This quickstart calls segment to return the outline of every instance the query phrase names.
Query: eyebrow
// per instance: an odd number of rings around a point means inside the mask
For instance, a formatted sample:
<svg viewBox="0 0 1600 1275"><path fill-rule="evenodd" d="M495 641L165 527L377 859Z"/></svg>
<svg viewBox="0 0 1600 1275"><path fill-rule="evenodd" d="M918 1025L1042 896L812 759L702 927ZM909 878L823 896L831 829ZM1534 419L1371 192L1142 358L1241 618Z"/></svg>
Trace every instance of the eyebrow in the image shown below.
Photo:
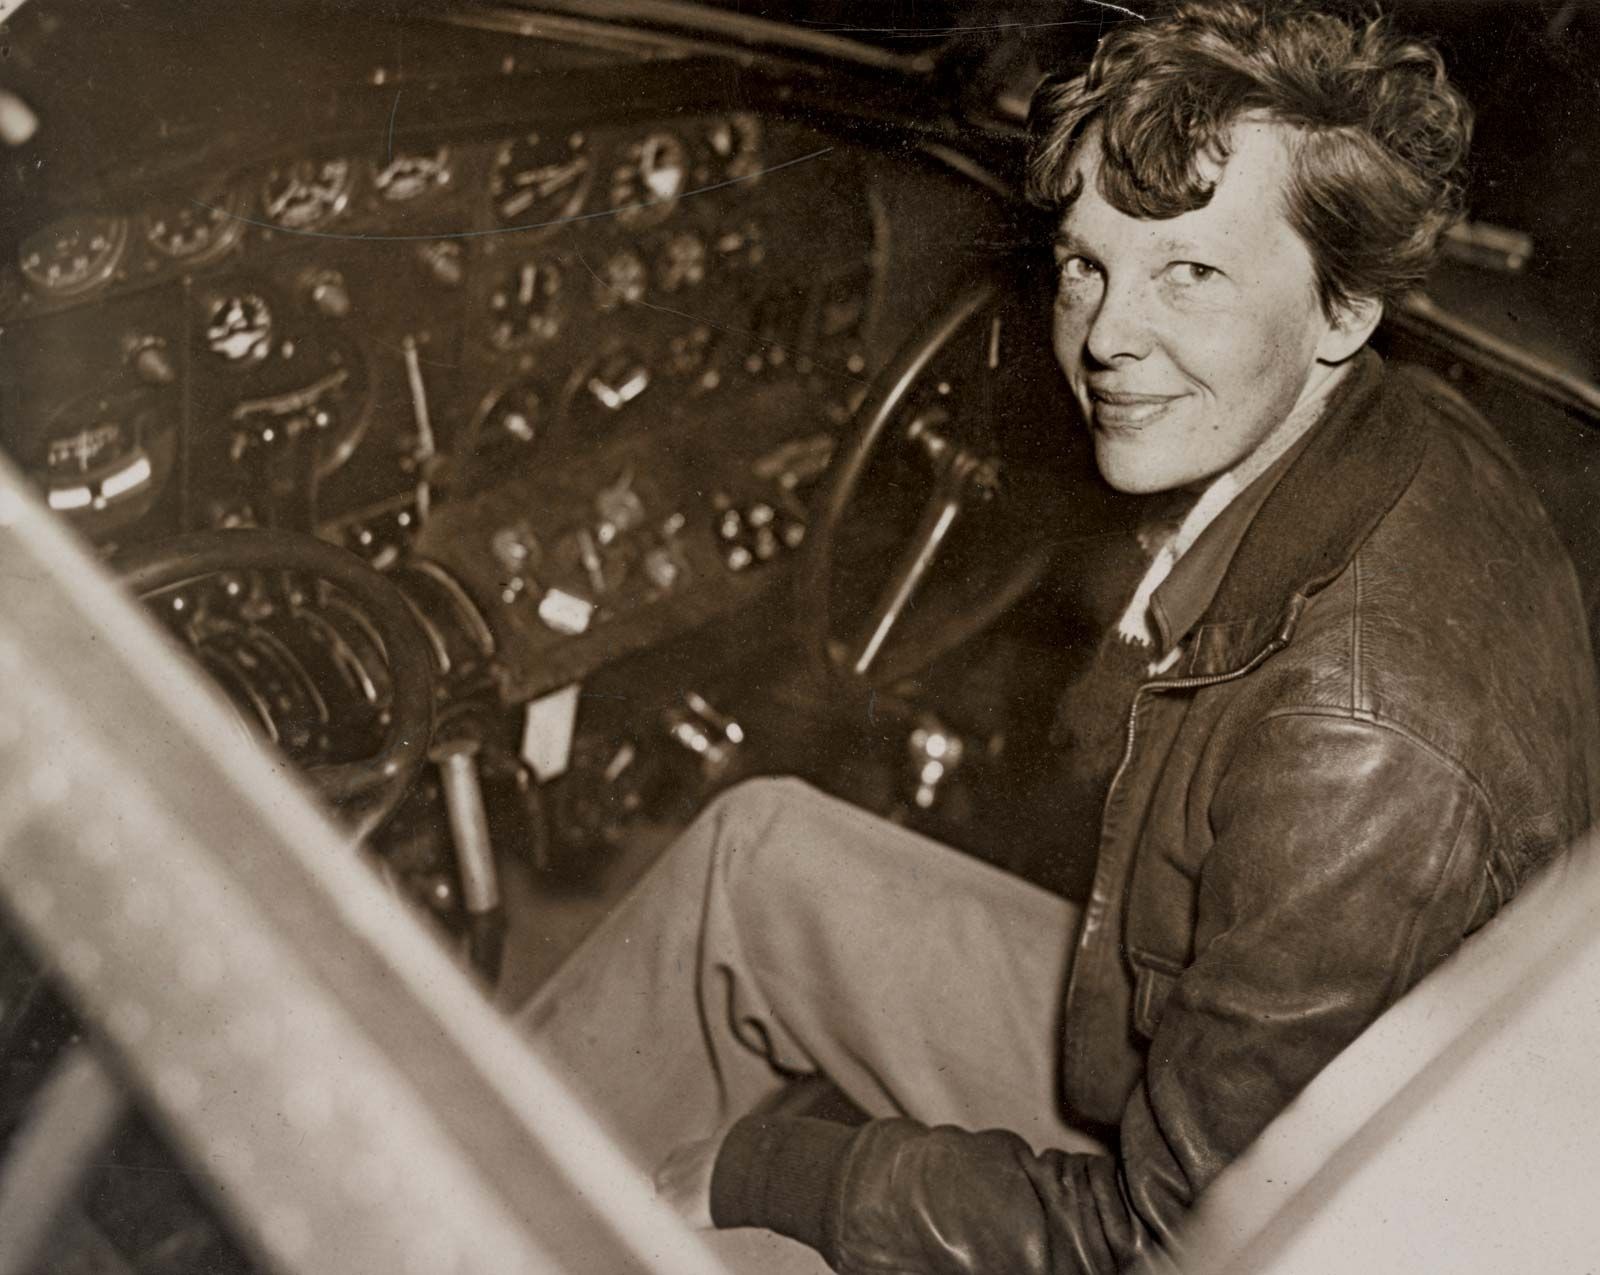
<svg viewBox="0 0 1600 1275"><path fill-rule="evenodd" d="M1052 246L1080 255L1093 255L1092 250L1077 236L1071 232L1059 229L1052 237Z"/></svg>
<svg viewBox="0 0 1600 1275"><path fill-rule="evenodd" d="M1214 249L1209 249L1191 240L1169 238L1159 241L1155 246L1158 251L1182 257L1214 257L1218 255ZM1096 257L1094 249L1073 232L1061 228L1052 237L1052 246L1074 254Z"/></svg>

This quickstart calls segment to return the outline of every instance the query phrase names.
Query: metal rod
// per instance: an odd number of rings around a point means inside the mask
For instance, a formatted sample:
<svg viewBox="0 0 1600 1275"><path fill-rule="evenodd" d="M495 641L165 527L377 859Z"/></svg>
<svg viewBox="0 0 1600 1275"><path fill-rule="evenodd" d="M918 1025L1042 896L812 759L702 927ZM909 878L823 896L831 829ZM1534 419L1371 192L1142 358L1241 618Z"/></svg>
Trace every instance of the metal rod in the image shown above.
<svg viewBox="0 0 1600 1275"><path fill-rule="evenodd" d="M34 1269L55 1223L70 1202L83 1177L126 1112L124 1094L89 1045L80 1043L65 1054L34 1099L26 1122L13 1141L0 1174L0 1275L25 1275Z"/></svg>
<svg viewBox="0 0 1600 1275"><path fill-rule="evenodd" d="M937 505L931 526L919 539L914 557L905 567L890 592L888 603L880 614L869 639L855 662L854 671L859 675L866 675L892 629L899 619L936 557L961 508L959 499L950 497Z"/></svg>
<svg viewBox="0 0 1600 1275"><path fill-rule="evenodd" d="M500 895L484 800L476 760L476 746L467 741L435 748L433 758L439 769L462 885L462 897L468 913L486 913L499 905Z"/></svg>

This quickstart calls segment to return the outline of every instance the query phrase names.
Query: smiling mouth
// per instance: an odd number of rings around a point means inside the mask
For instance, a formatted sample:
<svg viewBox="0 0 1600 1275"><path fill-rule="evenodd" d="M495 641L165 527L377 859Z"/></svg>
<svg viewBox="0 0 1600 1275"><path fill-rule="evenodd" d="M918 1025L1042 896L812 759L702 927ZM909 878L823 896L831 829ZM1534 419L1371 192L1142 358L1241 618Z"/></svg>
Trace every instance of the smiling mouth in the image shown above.
<svg viewBox="0 0 1600 1275"><path fill-rule="evenodd" d="M1098 429L1140 428L1163 415L1170 406L1184 396L1180 395L1157 395L1090 389L1090 396L1094 426Z"/></svg>

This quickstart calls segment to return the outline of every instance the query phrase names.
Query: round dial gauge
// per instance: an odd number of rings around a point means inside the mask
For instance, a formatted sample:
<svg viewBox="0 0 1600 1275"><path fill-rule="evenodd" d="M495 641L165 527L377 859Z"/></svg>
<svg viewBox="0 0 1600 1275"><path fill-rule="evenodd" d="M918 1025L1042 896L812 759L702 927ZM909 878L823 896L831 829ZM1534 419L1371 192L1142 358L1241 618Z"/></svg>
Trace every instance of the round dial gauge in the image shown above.
<svg viewBox="0 0 1600 1275"><path fill-rule="evenodd" d="M761 129L759 120L753 114L740 112L713 122L707 132L707 141L719 170L716 176L717 180L732 180L749 177L760 170L761 162Z"/></svg>
<svg viewBox="0 0 1600 1275"><path fill-rule="evenodd" d="M489 189L496 214L503 223L531 228L543 226L576 216L582 208L593 176L585 136L579 131L563 137L532 132L505 144L498 154Z"/></svg>
<svg viewBox="0 0 1600 1275"><path fill-rule="evenodd" d="M531 378L523 378L495 391L481 405L467 432L463 450L468 459L477 460L489 457L501 461L509 450L520 454L529 451L542 437L545 429L544 402L539 385Z"/></svg>
<svg viewBox="0 0 1600 1275"><path fill-rule="evenodd" d="M227 363L236 367L252 366L261 362L270 351L273 334L273 315L265 299L254 293L241 293L220 298L211 306L207 318L205 337L209 350Z"/></svg>
<svg viewBox="0 0 1600 1275"><path fill-rule="evenodd" d="M492 315L491 337L497 346L507 349L535 339L549 339L559 331L563 278L560 268L550 262L526 262L505 276L492 294L489 302Z"/></svg>
<svg viewBox="0 0 1600 1275"><path fill-rule="evenodd" d="M169 201L152 207L145 213L144 230L146 241L155 252L176 261L198 264L218 258L240 238L245 224L241 217L243 199L239 194L224 188L203 190L193 197Z"/></svg>
<svg viewBox="0 0 1600 1275"><path fill-rule="evenodd" d="M175 451L174 405L157 391L143 390L121 395L89 394L65 404L49 423L47 435L28 457L30 469L43 488L49 507L70 516L88 518L97 533L140 516L150 507L169 474Z"/></svg>
<svg viewBox="0 0 1600 1275"><path fill-rule="evenodd" d="M609 257L601 266L597 274L594 290L595 305L602 311L609 311L627 304L634 304L643 299L648 285L649 271L645 261L632 250L622 249Z"/></svg>
<svg viewBox="0 0 1600 1275"><path fill-rule="evenodd" d="M688 157L684 144L672 133L657 132L628 147L622 162L613 171L609 202L620 224L635 228L655 224L670 215L687 185Z"/></svg>
<svg viewBox="0 0 1600 1275"><path fill-rule="evenodd" d="M425 195L448 184L452 176L448 148L443 146L431 151L395 154L386 164L374 167L373 184L382 199L388 202L405 202Z"/></svg>
<svg viewBox="0 0 1600 1275"><path fill-rule="evenodd" d="M263 203L268 220L286 229L308 229L325 223L344 210L349 200L353 179L353 167L347 159L334 158L323 160L302 160L271 171L263 184Z"/></svg>
<svg viewBox="0 0 1600 1275"><path fill-rule="evenodd" d="M696 234L685 232L672 235L662 248L657 261L657 280L665 292L675 292L702 282L705 276L707 250L704 241Z"/></svg>
<svg viewBox="0 0 1600 1275"><path fill-rule="evenodd" d="M122 259L127 244L128 228L126 220L116 217L83 214L61 219L24 240L19 251L19 265L24 276L36 291L56 296L74 296L91 290L109 279Z"/></svg>

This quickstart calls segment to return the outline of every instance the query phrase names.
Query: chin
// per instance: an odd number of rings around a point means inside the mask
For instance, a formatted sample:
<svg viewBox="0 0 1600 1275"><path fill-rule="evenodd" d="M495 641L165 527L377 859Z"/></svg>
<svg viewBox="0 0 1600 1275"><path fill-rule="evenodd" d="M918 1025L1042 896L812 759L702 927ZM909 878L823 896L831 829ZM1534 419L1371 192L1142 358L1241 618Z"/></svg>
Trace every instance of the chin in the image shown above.
<svg viewBox="0 0 1600 1275"><path fill-rule="evenodd" d="M1116 491L1131 495L1150 495L1190 486L1197 477L1162 463L1163 458L1159 455L1139 454L1145 449L1131 449L1097 436L1095 440L1096 465L1104 481Z"/></svg>

